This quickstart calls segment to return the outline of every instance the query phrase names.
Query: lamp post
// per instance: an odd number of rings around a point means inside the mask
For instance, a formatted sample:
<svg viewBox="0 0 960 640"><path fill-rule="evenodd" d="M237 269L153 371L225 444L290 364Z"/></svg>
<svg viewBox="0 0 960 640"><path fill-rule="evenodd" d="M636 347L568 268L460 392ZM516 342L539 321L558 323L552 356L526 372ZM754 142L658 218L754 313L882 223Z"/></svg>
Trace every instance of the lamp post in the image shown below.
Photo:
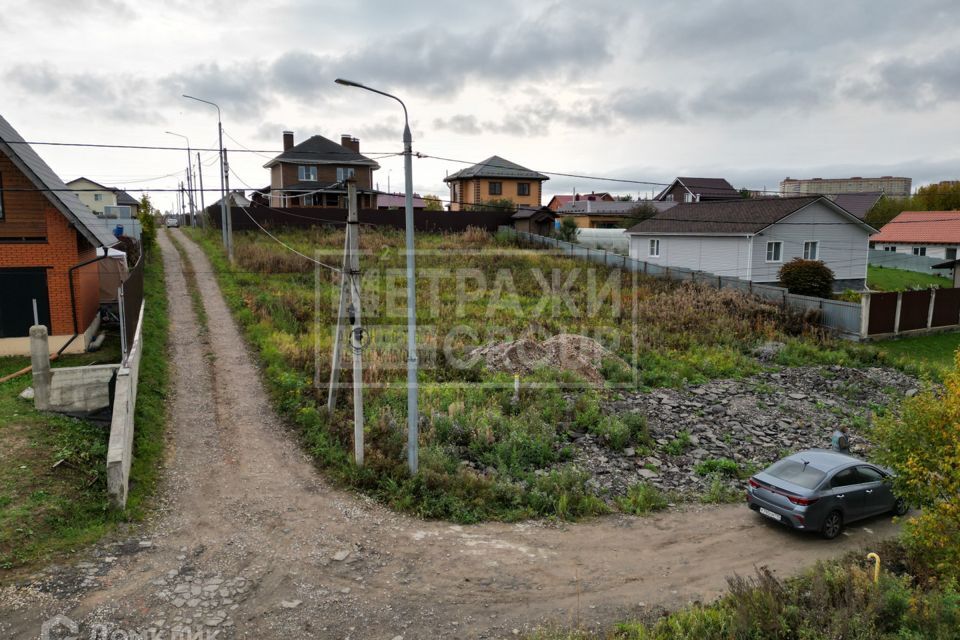
<svg viewBox="0 0 960 640"><path fill-rule="evenodd" d="M196 219L194 195L194 190L192 170L192 155L188 136L170 131L164 131L167 134L180 137L186 140L188 165L187 166L187 185L189 206L191 215L191 226L196 227Z"/></svg>
<svg viewBox="0 0 960 640"><path fill-rule="evenodd" d="M408 390L408 466L411 474L416 474L418 470L418 426L419 422L418 407L418 386L417 377L418 363L416 345L416 305L413 200L412 171L412 139L406 106L402 100L396 96L353 81L337 78L335 82L341 85L363 89L396 100L403 109L405 125L403 133L405 184L405 213L407 304L408 342L407 378Z"/></svg>
<svg viewBox="0 0 960 640"><path fill-rule="evenodd" d="M214 102L192 96L186 94L182 94L183 97L213 106L217 109L218 117L218 129L220 173L221 211L222 233L223 243L227 250L228 256L231 263L233 262L233 258L232 235L231 231L232 223L228 215L227 208L225 186L227 178L228 166L225 160L225 155L223 145L223 135L221 113L220 107Z"/></svg>

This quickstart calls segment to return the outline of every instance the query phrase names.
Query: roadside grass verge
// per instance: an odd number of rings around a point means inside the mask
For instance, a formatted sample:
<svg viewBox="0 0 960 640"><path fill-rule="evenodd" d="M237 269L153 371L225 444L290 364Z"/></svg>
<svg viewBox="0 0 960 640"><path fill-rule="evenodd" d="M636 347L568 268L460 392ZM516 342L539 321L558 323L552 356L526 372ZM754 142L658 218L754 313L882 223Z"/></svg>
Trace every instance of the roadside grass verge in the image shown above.
<svg viewBox="0 0 960 640"><path fill-rule="evenodd" d="M35 411L32 402L20 399L17 394L30 384L29 373L0 385L0 569L22 571L37 563L72 552L108 533L119 522L141 519L149 510L149 499L156 489L163 452L168 370L166 351L168 328L162 263L157 255L146 264L145 281L146 310L143 330L144 352L141 365L136 418L135 448L127 510L123 514L109 507L106 494L106 454L110 428L62 415ZM63 357L54 366L72 366L120 361L119 346L104 351ZM29 358L0 358L0 376L29 365Z"/></svg>
<svg viewBox="0 0 960 640"><path fill-rule="evenodd" d="M364 228L361 237L363 280L363 318L372 340L364 349L366 466L358 469L352 462L352 410L347 392L331 417L324 408L338 286L337 278L257 233L234 233L235 265L228 265L216 234L187 228L180 230L199 243L211 261L224 296L247 339L259 354L265 381L277 411L297 430L306 448L331 476L400 510L426 517L466 522L521 519L536 516L572 519L603 513L617 504L590 484L592 475L572 464L574 433L590 432L612 450L650 448L645 423L639 417L604 415L600 401L608 392L700 383L713 378L747 376L764 368L750 353L757 345L774 339L796 344L788 357L806 365L825 349L837 350L828 360L867 361L878 358L830 341L777 307L732 291L658 280L596 266L596 282L588 286L585 263L537 250L521 250L481 233L418 235L418 270L425 274L463 269L473 281L425 277L417 289L420 356L421 472L413 478L406 471L405 306L403 299L403 234L392 230ZM514 399L512 374L489 370L478 363L462 366L456 363L473 346L530 336L539 339L570 332L596 338L618 358L597 365L606 382L589 386L573 371L540 367L524 371L518 397ZM340 228L288 231L272 230L283 242L328 264L338 264L345 236ZM570 279L567 296L580 305L607 282L613 292L586 319L570 311L568 300L544 289L536 274ZM512 276L511 286L489 293L504 270ZM392 269L402 275L393 290L386 281ZM475 295L476 281L487 282L486 295ZM344 367L342 384L350 384L350 366ZM628 309L626 318L614 314L614 308ZM500 334L489 334L490 326L506 330Z"/></svg>
<svg viewBox="0 0 960 640"><path fill-rule="evenodd" d="M960 592L956 584L929 578L927 567L913 565L897 541L888 541L875 548L885 562L878 584L873 582L872 568L864 559L866 551L854 553L836 561L820 563L797 577L781 580L761 566L754 577L735 576L729 579L727 593L713 603L692 605L671 613L653 612L648 620L617 623L607 633L595 634L580 629L566 632L546 631L528 636L529 640L587 640L605 638L609 640L719 640L742 639L787 640L831 640L837 638L921 640L926 639L946 640L955 638L960 624Z"/></svg>
<svg viewBox="0 0 960 640"><path fill-rule="evenodd" d="M870 289L880 291L901 291L915 289L924 289L930 287L948 288L953 286L951 280L945 277L907 270L873 265L868 265L867 283Z"/></svg>

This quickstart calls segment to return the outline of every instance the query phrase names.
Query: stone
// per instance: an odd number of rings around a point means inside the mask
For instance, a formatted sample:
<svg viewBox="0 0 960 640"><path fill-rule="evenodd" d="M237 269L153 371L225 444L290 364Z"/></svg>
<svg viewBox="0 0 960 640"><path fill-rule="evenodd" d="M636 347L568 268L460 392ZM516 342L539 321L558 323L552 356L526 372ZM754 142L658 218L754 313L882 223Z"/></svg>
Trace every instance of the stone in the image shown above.
<svg viewBox="0 0 960 640"><path fill-rule="evenodd" d="M623 451L624 456L628 457L632 457L635 456L636 452L635 448L631 447L626 447Z"/></svg>
<svg viewBox="0 0 960 640"><path fill-rule="evenodd" d="M334 554L333 557L334 560L339 562L344 560L352 553L348 550L341 550Z"/></svg>
<svg viewBox="0 0 960 640"><path fill-rule="evenodd" d="M637 474L646 479L650 479L659 477L659 474L649 469L643 468L637 469Z"/></svg>
<svg viewBox="0 0 960 640"><path fill-rule="evenodd" d="M807 395L802 393L791 393L787 395L792 399L797 400L802 400L807 398Z"/></svg>
<svg viewBox="0 0 960 640"><path fill-rule="evenodd" d="M153 544L153 542L151 541L143 540L138 543L139 548L144 549L148 548L152 548Z"/></svg>
<svg viewBox="0 0 960 640"><path fill-rule="evenodd" d="M285 600L280 603L282 608L287 609L294 609L298 607L302 604L302 600L297 600L287 601Z"/></svg>
<svg viewBox="0 0 960 640"><path fill-rule="evenodd" d="M35 395L33 387L28 387L22 391L19 395L20 398L26 400L33 400Z"/></svg>

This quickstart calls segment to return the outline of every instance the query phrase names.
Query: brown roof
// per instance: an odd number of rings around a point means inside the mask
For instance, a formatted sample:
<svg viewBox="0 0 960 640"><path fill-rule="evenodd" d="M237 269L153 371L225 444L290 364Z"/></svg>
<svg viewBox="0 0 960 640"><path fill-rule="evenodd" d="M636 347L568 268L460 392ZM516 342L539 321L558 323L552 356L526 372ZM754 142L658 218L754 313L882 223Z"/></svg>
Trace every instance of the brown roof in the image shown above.
<svg viewBox="0 0 960 640"><path fill-rule="evenodd" d="M809 196L793 198L761 198L711 202L681 203L646 220L639 223L628 230L629 233L748 234L753 234L775 223L794 212L818 200L825 199L821 196Z"/></svg>
<svg viewBox="0 0 960 640"><path fill-rule="evenodd" d="M864 219L866 215L883 196L883 192L864 192L862 193L838 194L830 197L836 203L860 219Z"/></svg>
<svg viewBox="0 0 960 640"><path fill-rule="evenodd" d="M897 242L951 244L960 244L960 211L904 211L881 228L880 232L870 237L870 242Z"/></svg>
<svg viewBox="0 0 960 640"><path fill-rule="evenodd" d="M654 199L659 200L663 197L679 183L692 193L700 195L712 199L721 197L735 199L742 196L729 182L722 178L678 177L673 182L657 195Z"/></svg>

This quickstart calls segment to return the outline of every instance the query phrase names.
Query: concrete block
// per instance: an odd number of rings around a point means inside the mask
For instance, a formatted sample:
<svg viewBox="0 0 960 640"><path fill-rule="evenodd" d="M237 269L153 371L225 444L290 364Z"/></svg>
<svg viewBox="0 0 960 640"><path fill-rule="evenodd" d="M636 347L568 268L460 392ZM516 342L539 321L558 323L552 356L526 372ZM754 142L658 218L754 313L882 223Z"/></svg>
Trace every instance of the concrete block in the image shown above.
<svg viewBox="0 0 960 640"><path fill-rule="evenodd" d="M91 412L110 406L110 383L120 364L106 364L81 367L56 368L51 370L51 378L49 394L49 408L56 411L71 412Z"/></svg>

